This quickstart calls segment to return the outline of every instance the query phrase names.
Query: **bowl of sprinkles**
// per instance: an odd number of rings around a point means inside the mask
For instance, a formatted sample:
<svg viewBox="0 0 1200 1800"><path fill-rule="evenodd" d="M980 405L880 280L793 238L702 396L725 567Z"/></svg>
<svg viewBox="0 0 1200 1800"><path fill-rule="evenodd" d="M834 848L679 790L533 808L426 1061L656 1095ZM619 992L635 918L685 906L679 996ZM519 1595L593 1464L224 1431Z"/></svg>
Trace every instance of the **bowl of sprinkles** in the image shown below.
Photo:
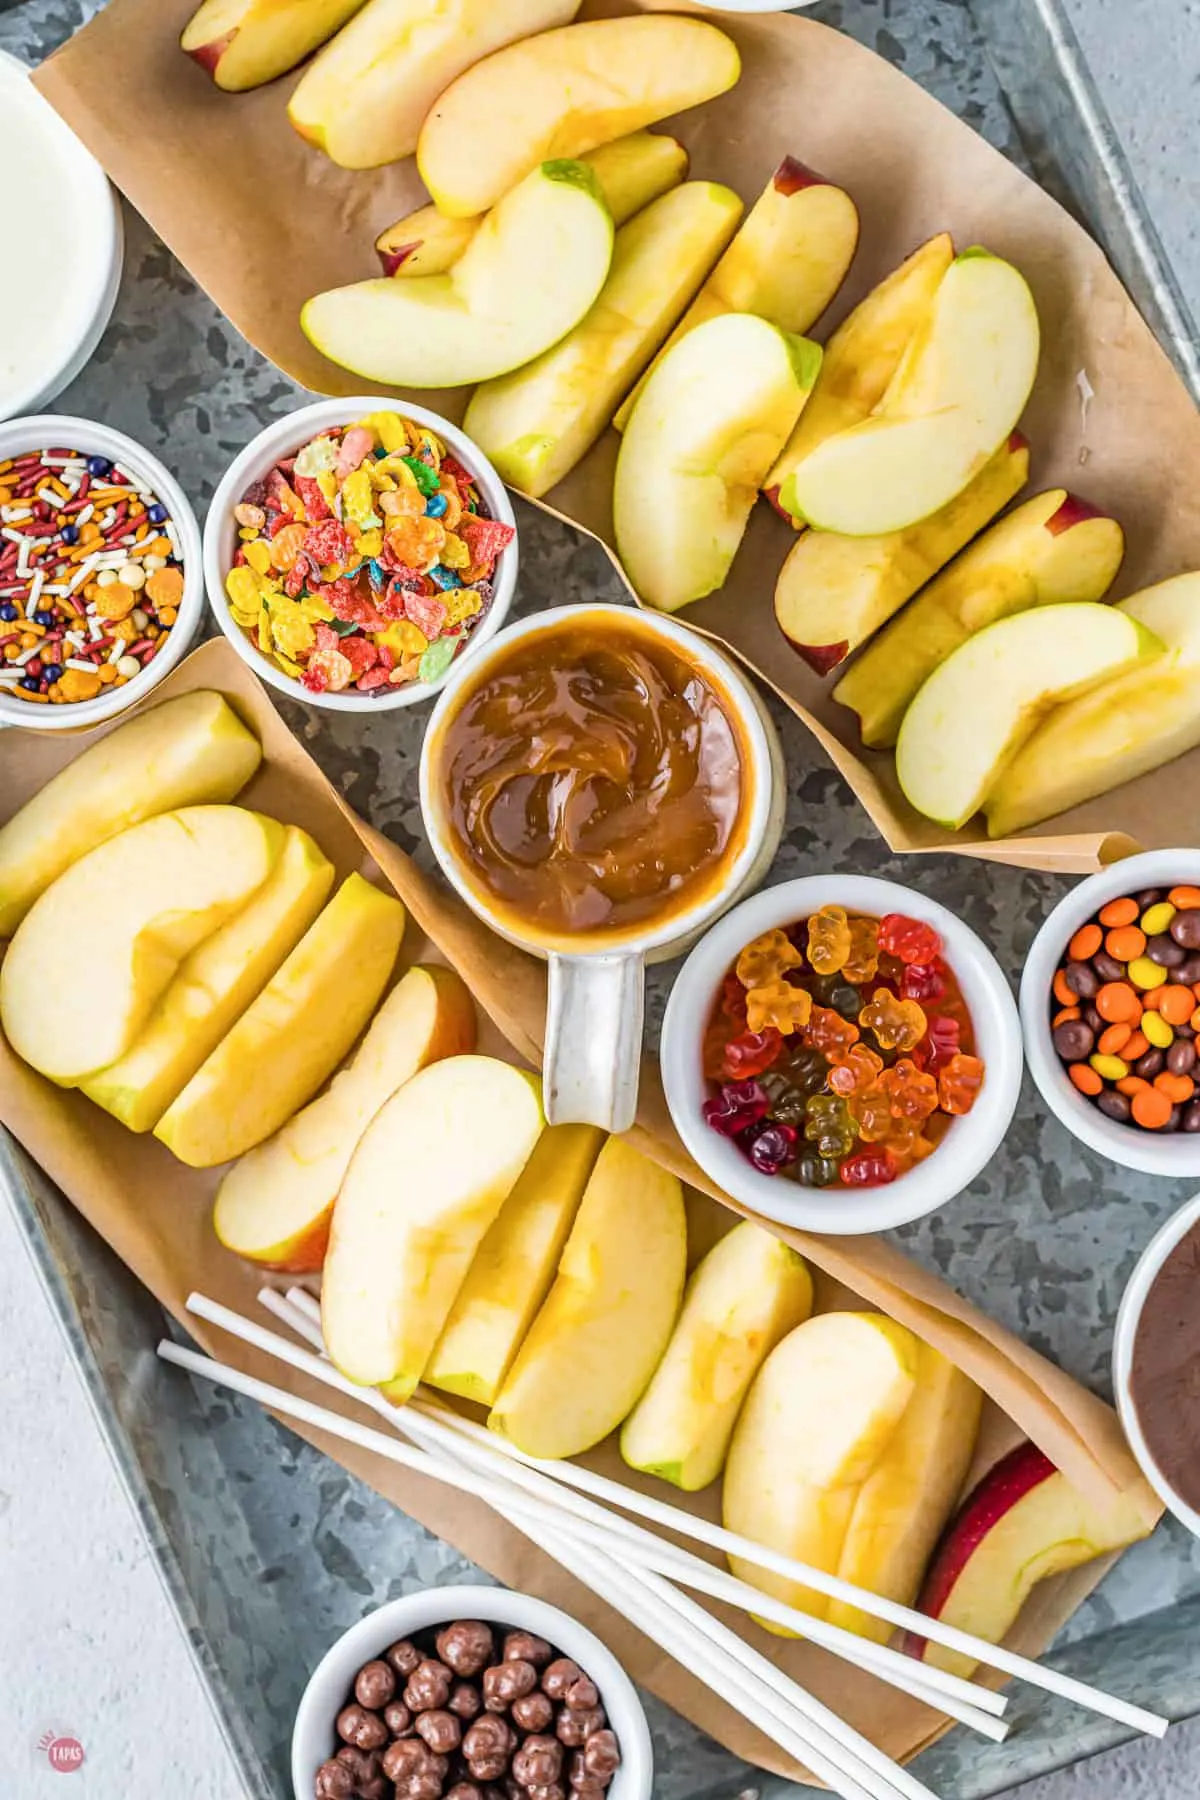
<svg viewBox="0 0 1200 1800"><path fill-rule="evenodd" d="M1170 1177L1200 1174L1200 850L1179 847L1124 859L1078 885L1052 912L1031 947L1021 986L1021 1012L1029 1068L1044 1099L1062 1123L1086 1145L1125 1167Z"/></svg>
<svg viewBox="0 0 1200 1800"><path fill-rule="evenodd" d="M203 613L200 536L195 517L180 487L164 466L126 436L94 421L44 414L0 424L0 722L39 729L83 729L102 722L140 701L176 665L189 647Z"/></svg>
<svg viewBox="0 0 1200 1800"><path fill-rule="evenodd" d="M783 1224L836 1235L888 1229L923 1217L957 1195L981 1171L1001 1142L1015 1110L1022 1073L1021 1034L1016 1007L1000 968L982 941L952 913L914 891L876 879L847 875L798 880L762 891L730 913L701 940L681 970L664 1018L661 1058L668 1105L689 1151L719 1187L756 1213Z"/></svg>
<svg viewBox="0 0 1200 1800"><path fill-rule="evenodd" d="M518 551L515 520L503 483L481 452L449 422L424 409L377 396L315 403L266 428L236 459L215 493L205 527L204 558L209 601L227 638L258 675L283 694L330 710L367 711L410 705L436 694L456 660L495 634L505 620L515 591Z"/></svg>

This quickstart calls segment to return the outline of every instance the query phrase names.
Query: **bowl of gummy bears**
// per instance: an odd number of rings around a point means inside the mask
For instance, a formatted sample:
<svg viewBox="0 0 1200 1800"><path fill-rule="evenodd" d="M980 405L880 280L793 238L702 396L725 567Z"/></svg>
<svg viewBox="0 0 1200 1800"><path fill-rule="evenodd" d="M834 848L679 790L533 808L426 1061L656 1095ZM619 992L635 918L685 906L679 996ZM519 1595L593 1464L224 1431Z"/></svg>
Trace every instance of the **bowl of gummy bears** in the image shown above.
<svg viewBox="0 0 1200 1800"><path fill-rule="evenodd" d="M936 1210L963 1190L990 1160L1011 1122L1020 1089L1023 1049L1016 1004L997 962L978 936L949 911L916 891L875 878L835 875L798 880L761 891L725 916L695 947L678 975L664 1018L661 1055L665 1091L674 1122L691 1154L715 1183L748 1208L780 1224L833 1234L866 1233L909 1223Z"/></svg>

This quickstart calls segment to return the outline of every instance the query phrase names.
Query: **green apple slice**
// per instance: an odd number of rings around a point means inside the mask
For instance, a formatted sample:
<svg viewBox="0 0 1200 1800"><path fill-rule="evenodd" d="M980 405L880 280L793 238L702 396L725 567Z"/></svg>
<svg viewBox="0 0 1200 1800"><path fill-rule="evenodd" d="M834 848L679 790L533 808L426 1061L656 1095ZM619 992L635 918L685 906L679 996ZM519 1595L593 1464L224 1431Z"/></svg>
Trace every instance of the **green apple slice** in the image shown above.
<svg viewBox="0 0 1200 1800"><path fill-rule="evenodd" d="M794 425L815 383L822 357L819 347L752 315L731 313L700 325L673 347L654 372L628 423L617 464L614 497L614 525L618 549L632 585L644 602L671 612L722 587L744 534L762 481Z"/></svg>
<svg viewBox="0 0 1200 1800"><path fill-rule="evenodd" d="M504 479L535 498L547 493L576 465L608 425L614 406L653 354L736 228L743 207L734 191L715 183L697 182L683 185L654 202L618 232L610 274L595 305L569 335L528 366L481 386L473 397L463 427L492 460Z"/></svg>
<svg viewBox="0 0 1200 1800"><path fill-rule="evenodd" d="M985 804L990 837L1007 837L1148 773L1200 745L1200 573L1188 573L1134 595L1117 609L1156 635L1166 645L1166 654L1056 708L1033 734L1002 775Z"/></svg>
<svg viewBox="0 0 1200 1800"><path fill-rule="evenodd" d="M896 750L897 775L906 797L918 811L951 829L959 829L982 807L1008 765L1048 710L1164 652L1162 640L1126 611L1090 601L1047 606L1002 619L963 643L925 682L904 717Z"/></svg>
<svg viewBox="0 0 1200 1800"><path fill-rule="evenodd" d="M439 388L490 379L532 360L570 331L593 304L608 274L613 248L613 224L594 173L579 161L545 162L508 194L488 217L461 258L448 273L399 282L381 277L319 294L304 306L300 320L307 337L331 360L367 378L399 386Z"/></svg>
<svg viewBox="0 0 1200 1800"><path fill-rule="evenodd" d="M960 254L946 274L875 415L817 446L796 469L789 492L796 513L814 527L865 536L900 530L933 513L960 492L1012 432L1030 395L1037 370L1040 338L1037 310L1027 283L1012 265L980 248Z"/></svg>

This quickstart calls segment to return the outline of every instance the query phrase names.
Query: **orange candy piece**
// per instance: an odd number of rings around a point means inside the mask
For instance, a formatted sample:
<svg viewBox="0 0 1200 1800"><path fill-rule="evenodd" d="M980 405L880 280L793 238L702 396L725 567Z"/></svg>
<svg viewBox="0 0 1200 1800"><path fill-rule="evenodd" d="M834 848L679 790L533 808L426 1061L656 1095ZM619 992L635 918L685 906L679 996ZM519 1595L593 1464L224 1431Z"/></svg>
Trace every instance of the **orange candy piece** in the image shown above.
<svg viewBox="0 0 1200 1800"><path fill-rule="evenodd" d="M1187 884L1174 887L1168 895L1169 902L1179 910L1189 910L1200 908L1200 888Z"/></svg>
<svg viewBox="0 0 1200 1800"><path fill-rule="evenodd" d="M1120 1080L1115 1084L1118 1091L1130 1097L1145 1089L1149 1088L1150 1084L1143 1078L1135 1076L1129 1076Z"/></svg>
<svg viewBox="0 0 1200 1800"><path fill-rule="evenodd" d="M1168 1098L1172 1104L1184 1104L1192 1098L1195 1092L1195 1082L1190 1076L1174 1074L1168 1071L1164 1071L1154 1078L1154 1087Z"/></svg>
<svg viewBox="0 0 1200 1800"><path fill-rule="evenodd" d="M742 950L735 965L736 978L747 988L755 988L778 980L787 969L801 967L804 958L782 929L773 929L759 936Z"/></svg>
<svg viewBox="0 0 1200 1800"><path fill-rule="evenodd" d="M1184 1024L1189 1021L1195 1009L1195 997L1191 989L1180 984L1168 984L1159 991L1159 1001L1157 1009L1162 1017L1173 1026Z"/></svg>
<svg viewBox="0 0 1200 1800"><path fill-rule="evenodd" d="M1078 1004L1078 997L1067 983L1064 970L1060 969L1056 973L1053 983L1053 994L1062 1006L1072 1006Z"/></svg>
<svg viewBox="0 0 1200 1800"><path fill-rule="evenodd" d="M169 566L152 571L144 585L147 595L156 607L165 606L177 607L184 594L184 578L181 569Z"/></svg>
<svg viewBox="0 0 1200 1800"><path fill-rule="evenodd" d="M1110 929L1105 940L1105 947L1109 955L1118 961L1128 963L1143 955L1147 942L1145 934L1136 924Z"/></svg>
<svg viewBox="0 0 1200 1800"><path fill-rule="evenodd" d="M1099 1037L1097 1048L1102 1055L1122 1055L1134 1035L1132 1024L1125 1022L1119 1022L1109 1026Z"/></svg>
<svg viewBox="0 0 1200 1800"><path fill-rule="evenodd" d="M1056 1028L1063 1023L1079 1019L1082 1011L1078 1005L1064 1007L1055 1014L1052 1020L1052 1030Z"/></svg>
<svg viewBox="0 0 1200 1800"><path fill-rule="evenodd" d="M133 589L118 580L98 588L94 602L95 610L101 618L115 622L125 619L133 610L137 603L137 596Z"/></svg>
<svg viewBox="0 0 1200 1800"><path fill-rule="evenodd" d="M1103 933L1100 926L1094 923L1089 923L1081 928L1071 939L1068 948L1068 955L1072 961L1088 961L1100 948L1103 941Z"/></svg>
<svg viewBox="0 0 1200 1800"><path fill-rule="evenodd" d="M1095 1097L1102 1092L1104 1084L1100 1076L1087 1063L1076 1063L1069 1066L1068 1071L1069 1078L1078 1090L1087 1097Z"/></svg>
<svg viewBox="0 0 1200 1800"><path fill-rule="evenodd" d="M1149 1041L1140 1030L1135 1030L1127 1040L1123 1049L1120 1053L1126 1062L1135 1062L1150 1049Z"/></svg>
<svg viewBox="0 0 1200 1800"><path fill-rule="evenodd" d="M1132 986L1125 981L1104 984L1098 992L1095 999L1096 1008L1105 1020L1110 1023L1127 1022L1134 1025L1140 1020L1143 1009L1142 1003Z"/></svg>
<svg viewBox="0 0 1200 1800"><path fill-rule="evenodd" d="M1131 897L1122 897L1107 904L1099 913L1099 921L1107 930L1132 924L1139 918L1139 908L1136 900Z"/></svg>
<svg viewBox="0 0 1200 1800"><path fill-rule="evenodd" d="M1131 1108L1134 1121L1145 1129L1161 1129L1167 1122L1171 1114L1173 1103L1163 1091L1156 1087L1145 1087L1133 1095Z"/></svg>
<svg viewBox="0 0 1200 1800"><path fill-rule="evenodd" d="M786 1036L793 1034L808 1024L813 1008L812 996L807 990L793 986L784 979L780 978L764 985L751 988L747 994L747 1026L752 1033L759 1033L772 1026Z"/></svg>

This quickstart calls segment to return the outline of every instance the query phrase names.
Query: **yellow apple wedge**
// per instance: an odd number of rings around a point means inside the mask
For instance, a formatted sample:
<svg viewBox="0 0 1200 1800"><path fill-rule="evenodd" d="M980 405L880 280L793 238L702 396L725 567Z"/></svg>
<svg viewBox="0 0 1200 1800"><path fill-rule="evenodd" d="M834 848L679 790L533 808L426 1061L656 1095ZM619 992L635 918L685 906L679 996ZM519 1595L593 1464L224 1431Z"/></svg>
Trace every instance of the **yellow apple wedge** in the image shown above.
<svg viewBox="0 0 1200 1800"><path fill-rule="evenodd" d="M681 185L648 206L618 232L609 276L593 308L563 340L524 368L479 386L469 406L463 427L489 456L505 480L535 498L547 493L577 464L606 429L616 402L647 362L737 226L742 204L732 190L715 183L694 182Z"/></svg>
<svg viewBox="0 0 1200 1800"><path fill-rule="evenodd" d="M931 307L938 288L955 255L949 234L940 234L927 241L860 302L828 340L815 390L784 450L769 473L763 491L783 517L799 527L790 482L796 468L822 441L865 420L882 400L917 329Z"/></svg>
<svg viewBox="0 0 1200 1800"><path fill-rule="evenodd" d="M689 1281L678 1323L649 1387L621 1431L621 1455L630 1466L692 1492L710 1485L721 1472L738 1414L762 1363L781 1339L810 1316L814 1289L807 1265L796 1251L751 1221L738 1224L704 1258Z"/></svg>
<svg viewBox="0 0 1200 1800"><path fill-rule="evenodd" d="M547 158L576 157L728 91L740 77L740 58L732 39L704 20L664 15L642 15L565 26L508 46L469 68L440 95L421 129L417 152L419 171L434 202L449 216L470 216L487 210ZM531 266L550 267L548 257Z"/></svg>
<svg viewBox="0 0 1200 1800"><path fill-rule="evenodd" d="M797 516L813 526L850 535L871 536L902 529L937 511L965 487L1013 431L1031 392L1038 365L1040 338L1037 311L1027 282L1011 264L980 248L959 254L944 277L879 406L870 418L829 438L812 450L796 467L788 491Z"/></svg>
<svg viewBox="0 0 1200 1800"><path fill-rule="evenodd" d="M820 348L749 314L726 314L693 329L658 365L629 421L617 461L613 507L616 545L632 586L645 603L672 612L723 586L742 539L764 475L799 415L815 381L821 358Z"/></svg>
<svg viewBox="0 0 1200 1800"><path fill-rule="evenodd" d="M238 93L269 83L295 67L336 32L359 10L364 0L203 0L181 35L181 48L210 75L218 87Z"/></svg>
<svg viewBox="0 0 1200 1800"><path fill-rule="evenodd" d="M679 1312L686 1269L686 1221L680 1180L615 1137L608 1140L600 1152L561 1258L555 1281L510 1369L487 1423L526 1453L543 1458L571 1458L601 1441L621 1423L643 1392L664 1351Z"/></svg>
<svg viewBox="0 0 1200 1800"><path fill-rule="evenodd" d="M237 914L190 953L124 1057L79 1084L87 1096L135 1132L148 1132L276 971L321 910L334 880L334 868L310 837L296 827L288 827L280 858L265 882Z"/></svg>
<svg viewBox="0 0 1200 1800"><path fill-rule="evenodd" d="M873 537L851 537L831 532L805 532L797 539L785 562L776 586L775 611L781 630L808 664L822 676L843 662L1004 508L1026 482L1030 448L1018 432L1009 441L961 493L928 518L902 530Z"/></svg>
<svg viewBox="0 0 1200 1800"><path fill-rule="evenodd" d="M1105 1510L1088 1502L1031 1442L1022 1443L982 1478L949 1526L918 1601L920 1611L993 1644L1002 1642L1037 1583L1047 1578L1126 1547L1149 1536L1153 1524L1122 1494ZM969 1678L978 1665L962 1655L908 1633L903 1648L931 1664Z"/></svg>
<svg viewBox="0 0 1200 1800"><path fill-rule="evenodd" d="M155 1134L179 1159L193 1167L211 1167L239 1156L268 1138L314 1095L353 1045L388 986L407 918L402 904L355 873L344 882L273 977L183 1089L155 1127Z"/></svg>
<svg viewBox="0 0 1200 1800"><path fill-rule="evenodd" d="M111 839L75 863L41 895L18 928L0 968L0 1022L15 1052L58 1083L71 1084L123 1057L188 954L247 902L270 874L283 848L284 826L236 806L194 806L152 818ZM85 959L63 957L62 948L77 935L83 919L104 950Z"/></svg>
<svg viewBox="0 0 1200 1800"><path fill-rule="evenodd" d="M259 743L220 694L199 690L164 703L115 728L59 772L0 829L0 938L10 937L31 905L70 865L112 837L150 817L185 806L230 802L252 777L262 760Z"/></svg>
<svg viewBox="0 0 1200 1800"><path fill-rule="evenodd" d="M908 1607L914 1603L936 1544L959 1499L974 1454L982 1407L982 1391L946 1358L923 1342L919 1344L915 1391L892 1437L858 1494L836 1572L845 1581ZM888 1642L893 1627L842 1601L828 1600L828 1622L880 1643Z"/></svg>
<svg viewBox="0 0 1200 1800"><path fill-rule="evenodd" d="M1200 744L1200 573L1190 573L1146 589L1120 604L1120 609L1164 642L1166 654L1053 709L1003 772L984 804L990 837L1007 837L1156 769Z"/></svg>
<svg viewBox="0 0 1200 1800"><path fill-rule="evenodd" d="M408 970L380 1007L353 1056L325 1091L298 1112L272 1137L242 1156L220 1183L212 1218L217 1238L231 1251L263 1266L292 1273L318 1271L323 1264L334 1203L355 1148L380 1107L411 1077L432 1062L470 1052L474 1047L476 1024L473 1001L463 982L452 970L438 966L417 966Z"/></svg>
<svg viewBox="0 0 1200 1800"><path fill-rule="evenodd" d="M874 639L834 689L834 699L858 713L863 743L876 748L894 745L907 707L932 671L973 633L1000 619L1039 605L1101 600L1116 578L1124 553L1124 535L1119 523L1060 488L1035 496L987 530Z"/></svg>
<svg viewBox="0 0 1200 1800"><path fill-rule="evenodd" d="M300 324L314 346L333 361L372 379L402 386L443 387L490 379L531 360L570 331L593 304L608 274L613 250L613 225L594 174L581 162L555 161L540 165L494 208L459 261L447 273L403 281L377 278L318 294L303 307Z"/></svg>
<svg viewBox="0 0 1200 1800"><path fill-rule="evenodd" d="M833 1312L819 1315L798 1326L772 1351L755 1380L734 1431L725 1467L723 1517L726 1527L760 1544L826 1572L836 1573L861 1487L887 1447L914 1393L920 1345L910 1331L877 1313ZM801 1585L731 1556L733 1572L762 1592L824 1619L829 1601Z"/></svg>
<svg viewBox="0 0 1200 1800"><path fill-rule="evenodd" d="M788 156L780 164L729 247L667 343L662 354L697 325L728 312L751 312L789 332L804 335L822 314L842 284L858 244L859 214L850 195ZM617 429L623 431L653 365L612 419Z"/></svg>
<svg viewBox="0 0 1200 1800"><path fill-rule="evenodd" d="M603 1132L588 1125L548 1126L479 1247L423 1374L429 1385L490 1407L511 1365L552 1284L562 1252L603 1142Z"/></svg>
<svg viewBox="0 0 1200 1800"><path fill-rule="evenodd" d="M469 1055L443 1059L415 1075L379 1110L354 1152L335 1205L322 1284L322 1326L331 1360L351 1381L381 1386L398 1405L413 1392L475 1253L533 1151L544 1126L539 1078L492 1058Z"/></svg>
<svg viewBox="0 0 1200 1800"><path fill-rule="evenodd" d="M414 154L424 120L441 93L467 68L513 41L572 21L581 0L370 0L315 59L293 91L287 114L296 131L348 170L373 168Z"/></svg>
<svg viewBox="0 0 1200 1800"><path fill-rule="evenodd" d="M686 149L673 137L642 131L603 146L580 159L594 172L615 226L620 227L658 197L681 183L686 177L689 159ZM406 216L377 237L375 245L385 275L406 279L421 275L444 273L458 261L476 235L483 217L448 219L431 203Z"/></svg>
<svg viewBox="0 0 1200 1800"><path fill-rule="evenodd" d="M951 829L959 829L983 806L1004 770L1049 710L1162 654L1163 641L1123 610L1090 601L1041 607L1000 620L967 640L924 683L904 716L896 746L896 773L907 800L920 812Z"/></svg>

